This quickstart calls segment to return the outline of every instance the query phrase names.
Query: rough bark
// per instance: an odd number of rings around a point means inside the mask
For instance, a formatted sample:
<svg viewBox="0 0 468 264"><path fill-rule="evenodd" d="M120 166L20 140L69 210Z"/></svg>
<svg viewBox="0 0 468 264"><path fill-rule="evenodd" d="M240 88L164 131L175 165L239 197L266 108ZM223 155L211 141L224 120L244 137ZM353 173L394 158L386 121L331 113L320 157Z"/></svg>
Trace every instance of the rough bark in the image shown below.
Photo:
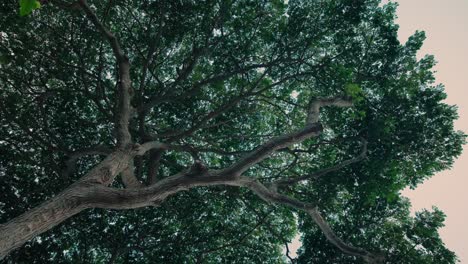
<svg viewBox="0 0 468 264"><path fill-rule="evenodd" d="M11 251L19 247L27 241L59 224L68 218L83 210L84 208L80 203L77 194L81 193L82 188L73 187L63 192L47 202L13 219L5 224L0 226L0 232L1 236L0 243L0 260Z"/></svg>
<svg viewBox="0 0 468 264"><path fill-rule="evenodd" d="M91 189L90 186L97 185L108 185L114 180L115 176L128 166L131 155L127 152L119 151L115 151L80 180L53 198L0 226L0 259L6 256L12 250L20 246L32 238L50 229L59 224L68 218L88 207L86 203L86 198Z"/></svg>

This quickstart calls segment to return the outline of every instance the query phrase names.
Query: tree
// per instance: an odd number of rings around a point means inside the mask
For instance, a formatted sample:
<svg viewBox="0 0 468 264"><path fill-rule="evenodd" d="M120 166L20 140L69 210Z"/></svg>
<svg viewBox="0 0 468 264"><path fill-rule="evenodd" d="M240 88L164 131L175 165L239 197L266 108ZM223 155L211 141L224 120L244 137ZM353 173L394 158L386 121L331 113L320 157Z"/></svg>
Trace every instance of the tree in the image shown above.
<svg viewBox="0 0 468 264"><path fill-rule="evenodd" d="M444 246L437 233L445 216L438 210L421 212L414 219L409 215L408 202L398 194L407 186L415 187L436 172L449 168L461 151L466 136L452 128L457 108L444 104L443 86L434 84L432 55L416 60L416 53L424 40L424 33L416 32L403 46L397 39L394 4L381 5L379 0L265 1L244 0L168 1L79 1L75 2L53 1L28 1L29 9L22 8L24 17L17 16L17 1L2 1L1 5L0 66L1 103L0 152L1 199L0 254L6 263L80 262L139 263L220 263L276 263L286 261L281 250L296 234L298 222L304 241L299 257L290 261L304 263L454 263L457 257Z"/></svg>

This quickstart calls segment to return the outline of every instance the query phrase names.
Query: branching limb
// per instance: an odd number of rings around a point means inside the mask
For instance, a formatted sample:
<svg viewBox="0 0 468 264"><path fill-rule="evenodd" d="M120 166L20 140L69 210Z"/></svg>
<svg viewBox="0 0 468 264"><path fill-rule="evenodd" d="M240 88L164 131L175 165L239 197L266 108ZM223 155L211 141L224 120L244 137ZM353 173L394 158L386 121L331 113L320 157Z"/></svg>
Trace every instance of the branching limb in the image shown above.
<svg viewBox="0 0 468 264"><path fill-rule="evenodd" d="M348 246L333 234L329 228L319 216L313 204L307 204L269 189L262 184L253 179L240 176L244 171L265 159L273 152L321 133L322 127L318 122L312 123L308 122L304 128L272 139L250 152L226 169L211 171L198 161L192 167L172 176L162 179L149 187L119 189L108 187L120 173L129 176L133 173L128 169L135 156L141 155L152 149L169 149L174 146L154 141L140 145L136 144L127 148L128 142L121 137L119 143L127 142L124 148L118 148L110 154L99 164L78 181L52 199L5 224L0 226L0 237L6 237L0 240L0 258L4 256L31 238L52 228L78 212L88 208L128 209L154 205L162 202L169 196L181 191L200 186L229 185L249 188L266 201L285 205L308 212L318 223L331 242L336 245L345 252L370 259L375 259L373 255L363 250ZM317 104L322 105L349 106L350 102L339 99L319 99Z"/></svg>
<svg viewBox="0 0 468 264"><path fill-rule="evenodd" d="M271 139L253 151L247 154L237 162L225 170L229 174L233 172L237 173L238 176L249 168L267 158L272 152L289 146L293 144L301 142L306 139L314 136L318 136L322 131L323 128L319 122L319 111L321 107L326 106L348 107L352 105L352 101L342 97L334 97L330 98L320 98L311 101L305 127L294 132Z"/></svg>
<svg viewBox="0 0 468 264"><path fill-rule="evenodd" d="M30 239L52 228L72 216L87 208L87 199L84 197L89 197L94 185L104 187L112 183L116 175L126 168L129 162L132 157L129 153L118 150L108 156L100 163L78 181L62 192L53 198L2 225L0 225L0 260L11 251L20 246Z"/></svg>
<svg viewBox="0 0 468 264"><path fill-rule="evenodd" d="M117 39L112 32L109 31L99 20L94 12L89 6L86 0L79 0L78 2L80 6L86 14L88 18L101 33L109 42L113 51L114 54L118 62L128 60L125 54L121 48L119 41Z"/></svg>
<svg viewBox="0 0 468 264"><path fill-rule="evenodd" d="M115 128L117 136L117 140L118 146L122 148L131 143L131 137L128 126L129 126L129 121L133 110L130 103L133 93L131 85L130 72L130 65L129 60L123 51L118 40L113 33L108 30L99 20L94 12L89 6L86 0L79 0L78 2L80 6L84 11L91 22L108 41L112 49L118 64L119 78L119 86L115 112Z"/></svg>

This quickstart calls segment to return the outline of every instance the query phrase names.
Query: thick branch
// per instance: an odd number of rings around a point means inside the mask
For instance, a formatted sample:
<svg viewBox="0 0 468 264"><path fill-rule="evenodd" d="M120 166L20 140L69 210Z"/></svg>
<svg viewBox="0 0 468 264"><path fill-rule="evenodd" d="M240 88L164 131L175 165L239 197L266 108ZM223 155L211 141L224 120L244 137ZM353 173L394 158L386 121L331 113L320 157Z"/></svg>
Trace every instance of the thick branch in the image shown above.
<svg viewBox="0 0 468 264"><path fill-rule="evenodd" d="M78 189L70 188L48 201L41 205L36 207L0 226L0 260L4 257L11 251L17 248L30 239L48 230L57 225L66 219L76 214L85 208L81 205L76 197Z"/></svg>
<svg viewBox="0 0 468 264"><path fill-rule="evenodd" d="M319 112L321 107L326 106L330 106L345 107L352 106L352 101L342 97L334 97L330 98L320 98L311 101L305 127L299 130L271 139L253 151L247 154L238 161L223 171L229 174L240 175L249 168L267 158L272 152L289 146L296 143L299 143L308 138L319 135L323 129L320 123L318 123L319 119Z"/></svg>
<svg viewBox="0 0 468 264"><path fill-rule="evenodd" d="M134 156L138 154L138 148L122 150L118 149L109 155L100 163L76 183L71 186L53 198L0 226L0 259L4 257L11 251L17 248L30 239L54 227L70 217L87 208L100 207L104 208L125 209L134 208L151 205L155 202L161 202L168 196L177 192L191 187L204 185L221 184L227 182L218 175L206 175L202 178L188 177L183 173L165 179L150 188L133 189L133 188L121 190L105 186L112 183L117 175L121 172L128 186L135 184L127 181L132 172L129 167Z"/></svg>
<svg viewBox="0 0 468 264"><path fill-rule="evenodd" d="M135 145L131 147L119 148L108 156L79 181L49 201L0 226L0 258L4 257L9 252L35 236L52 228L71 216L87 208L129 209L158 204L171 195L184 190L199 186L227 185L248 187L266 201L279 203L308 212L318 223L331 242L344 251L356 255L370 258L374 256L365 251L348 246L332 234L328 227L321 222L313 205L302 202L270 190L254 180L245 177L239 178L242 172L268 157L272 152L304 140L321 132L322 126L318 123L307 123L304 128L282 136L271 139L224 170L210 171L200 165L163 179L148 187L138 188L119 189L106 187L113 182L116 176L121 173L127 182L128 186L132 184L127 176L133 176L133 166L128 166L136 155L142 155L147 151L153 149L169 149L173 146L158 142L149 142L142 145ZM321 105L335 105L339 106L350 105L346 102L321 99ZM186 150L183 146L181 150Z"/></svg>
<svg viewBox="0 0 468 264"><path fill-rule="evenodd" d="M187 170L169 177L161 179L152 185L138 189L119 189L108 187L101 185L93 185L89 187L87 192L83 199L85 199L88 208L124 209L131 209L158 204L165 200L169 196L181 191L187 190L194 187L204 186L225 185L238 186L239 184L232 180L228 179L227 175L221 174L216 171L209 172L205 170L199 174L193 174L193 170Z"/></svg>
<svg viewBox="0 0 468 264"><path fill-rule="evenodd" d="M133 161L130 161L128 167L121 172L121 175L122 181L126 188L141 188L144 186L136 177L134 173L134 166Z"/></svg>

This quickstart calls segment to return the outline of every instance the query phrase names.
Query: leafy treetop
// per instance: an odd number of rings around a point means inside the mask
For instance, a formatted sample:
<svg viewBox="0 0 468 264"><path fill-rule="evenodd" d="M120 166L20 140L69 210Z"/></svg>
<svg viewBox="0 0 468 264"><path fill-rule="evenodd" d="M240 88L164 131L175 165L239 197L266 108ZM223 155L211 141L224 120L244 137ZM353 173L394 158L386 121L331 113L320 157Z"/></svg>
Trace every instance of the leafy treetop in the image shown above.
<svg viewBox="0 0 468 264"><path fill-rule="evenodd" d="M439 171L448 169L462 150L466 135L453 130L453 122L457 117L456 108L443 102L446 96L442 85L433 83L434 56L416 57L425 37L423 32L417 32L402 45L398 40L394 3L382 4L377 0L258 1L254 0L151 1L147 0L75 1L50 1L20 0L20 17L16 0L0 2L0 220L0 255L5 263L281 263L289 261L300 263L456 263L456 256L442 242L436 231L443 225L444 214L436 208L410 216L408 199L400 196L400 191L409 186L413 188ZM298 231L302 234L302 246L296 259L284 255L283 250Z"/></svg>

